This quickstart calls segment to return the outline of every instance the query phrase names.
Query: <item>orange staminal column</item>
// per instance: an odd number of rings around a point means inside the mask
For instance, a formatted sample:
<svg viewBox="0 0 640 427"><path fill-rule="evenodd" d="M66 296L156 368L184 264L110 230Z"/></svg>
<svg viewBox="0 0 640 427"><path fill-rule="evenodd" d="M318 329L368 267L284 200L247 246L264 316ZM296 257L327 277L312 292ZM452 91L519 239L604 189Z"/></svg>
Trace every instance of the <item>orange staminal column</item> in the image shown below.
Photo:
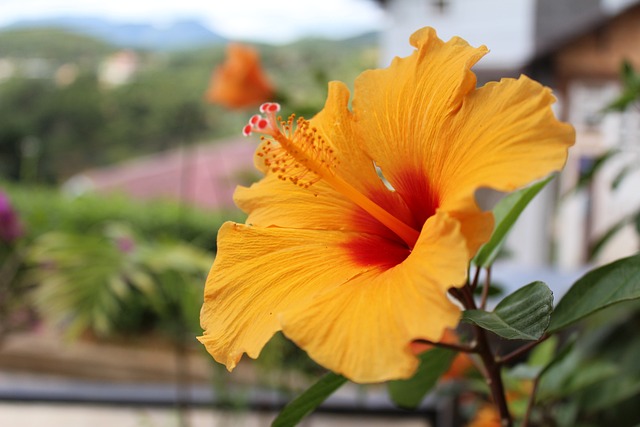
<svg viewBox="0 0 640 427"><path fill-rule="evenodd" d="M322 179L340 193L349 199L395 233L407 244L409 248L413 248L419 236L419 231L409 226L385 210L338 175L335 170L339 161L333 148L318 132L316 128L310 128L309 121L299 117L294 128L294 115L285 123L275 115L281 109L277 103L265 103L259 109L264 115L254 115L243 129L243 135L248 136L255 132L264 134L272 138L273 142L268 139L258 155L264 158L265 165L281 179L289 181L298 186L305 188Z"/></svg>

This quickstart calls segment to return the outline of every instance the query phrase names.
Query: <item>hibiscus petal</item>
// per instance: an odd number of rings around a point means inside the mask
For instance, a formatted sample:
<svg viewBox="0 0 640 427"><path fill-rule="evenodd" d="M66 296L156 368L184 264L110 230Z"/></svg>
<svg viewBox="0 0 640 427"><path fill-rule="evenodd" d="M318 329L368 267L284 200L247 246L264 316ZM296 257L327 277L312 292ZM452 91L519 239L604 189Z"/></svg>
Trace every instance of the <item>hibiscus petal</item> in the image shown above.
<svg viewBox="0 0 640 427"><path fill-rule="evenodd" d="M345 249L345 243L354 237L351 233L252 227L228 222L223 225L218 234L218 254L207 280L205 291L205 300L201 314L201 324L205 332L200 339L215 360L226 365L229 370L233 369L245 351L251 358L257 358L264 345L280 327L277 317L278 312L298 306L320 291L325 291L345 282L370 268L354 263Z"/></svg>
<svg viewBox="0 0 640 427"><path fill-rule="evenodd" d="M412 253L404 262L388 270L371 270L355 277L282 314L283 332L320 364L357 382L375 382L410 377L419 363L410 348L411 341L420 338L438 341L446 329L456 327L461 310L447 298L447 289L452 285L460 285L465 281L468 255L457 221L440 212L428 220Z"/></svg>
<svg viewBox="0 0 640 427"><path fill-rule="evenodd" d="M389 68L365 72L357 79L353 105L358 133L363 135L363 148L380 166L384 174L412 212L413 220L409 224L421 224L439 208L448 211L461 222L471 256L489 237L492 226L492 218L476 206L474 192L483 186L505 191L511 191L562 167L566 159L568 147L574 142L574 128L555 119L551 106L554 100L549 89L525 77L518 80L507 79L475 89L476 79L470 68L486 51L485 47L473 48L457 37L445 43L437 38L434 30L428 28L415 32L410 42L419 49L407 58L396 58Z"/></svg>
<svg viewBox="0 0 640 427"><path fill-rule="evenodd" d="M557 121L550 106L556 101L549 89L523 75L519 79L504 79L499 82L489 83L468 96L452 123L448 134L450 143L446 153L441 154L446 165L442 168L441 187L443 199L452 202L467 197L481 185L502 191L511 191L563 167L566 160L568 148L574 143L575 133L573 126Z"/></svg>
<svg viewBox="0 0 640 427"><path fill-rule="evenodd" d="M385 176L397 191L404 195L420 190L424 197L429 197L431 176L433 168L442 167L443 158L439 154L450 142L439 138L440 130L446 123L449 117L460 108L466 95L475 88L476 78L470 69L487 51L486 47L473 48L460 38L454 38L446 43L439 39L432 28L425 28L413 34L410 41L412 45L418 48L410 57L396 58L388 68L363 72L356 80L353 104L353 108L357 123L357 131L362 137L363 148L381 168ZM428 176L422 188L416 188L414 180L406 179L407 171L415 171L415 176Z"/></svg>
<svg viewBox="0 0 640 427"><path fill-rule="evenodd" d="M321 181L313 185L313 189L304 189L279 179L274 174L270 174L250 187L238 187L234 195L235 204L249 214L246 223L263 227L275 226L288 228L330 230L354 230L353 226L345 219L358 207Z"/></svg>

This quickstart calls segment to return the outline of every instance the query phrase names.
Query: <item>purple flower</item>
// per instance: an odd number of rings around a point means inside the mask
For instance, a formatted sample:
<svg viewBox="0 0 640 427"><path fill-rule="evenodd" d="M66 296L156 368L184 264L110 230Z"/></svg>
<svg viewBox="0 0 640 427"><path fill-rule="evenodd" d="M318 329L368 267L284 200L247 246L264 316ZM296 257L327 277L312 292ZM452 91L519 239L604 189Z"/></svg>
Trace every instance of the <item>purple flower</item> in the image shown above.
<svg viewBox="0 0 640 427"><path fill-rule="evenodd" d="M127 236L121 236L116 239L116 243L119 250L124 253L128 253L132 252L135 248L135 241L131 238Z"/></svg>
<svg viewBox="0 0 640 427"><path fill-rule="evenodd" d="M22 225L7 196L0 190L0 240L10 243L14 241L18 238L23 235L24 231Z"/></svg>

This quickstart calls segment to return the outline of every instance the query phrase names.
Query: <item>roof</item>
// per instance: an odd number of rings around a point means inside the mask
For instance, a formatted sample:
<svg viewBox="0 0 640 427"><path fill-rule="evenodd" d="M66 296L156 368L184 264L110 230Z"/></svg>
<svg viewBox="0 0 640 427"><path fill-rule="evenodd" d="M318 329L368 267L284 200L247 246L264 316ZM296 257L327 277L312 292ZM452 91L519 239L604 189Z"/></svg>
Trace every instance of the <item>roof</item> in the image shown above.
<svg viewBox="0 0 640 427"><path fill-rule="evenodd" d="M163 199L180 200L205 208L233 208L233 193L237 185L248 185L259 176L253 165L253 156L257 143L241 138L233 138L225 140L176 149L136 159L112 166L88 170L71 178L65 185L65 189L75 193L89 191L95 191L101 193L121 193L140 199Z"/></svg>

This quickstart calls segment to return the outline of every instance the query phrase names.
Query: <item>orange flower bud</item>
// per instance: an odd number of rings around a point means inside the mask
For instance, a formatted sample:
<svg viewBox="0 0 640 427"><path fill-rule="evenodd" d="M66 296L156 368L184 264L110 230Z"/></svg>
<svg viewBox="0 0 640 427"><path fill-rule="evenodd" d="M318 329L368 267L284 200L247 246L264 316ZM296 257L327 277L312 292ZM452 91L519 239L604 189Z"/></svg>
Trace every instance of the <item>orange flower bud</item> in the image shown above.
<svg viewBox="0 0 640 427"><path fill-rule="evenodd" d="M486 404L480 408L469 425L469 427L501 427L501 422L499 413L495 406L490 404Z"/></svg>
<svg viewBox="0 0 640 427"><path fill-rule="evenodd" d="M214 70L206 94L206 99L209 103L218 104L231 109L239 109L252 107L273 99L274 93L273 87L267 78L260 64L258 53L254 48L241 44L233 43L228 45L226 60Z"/></svg>

